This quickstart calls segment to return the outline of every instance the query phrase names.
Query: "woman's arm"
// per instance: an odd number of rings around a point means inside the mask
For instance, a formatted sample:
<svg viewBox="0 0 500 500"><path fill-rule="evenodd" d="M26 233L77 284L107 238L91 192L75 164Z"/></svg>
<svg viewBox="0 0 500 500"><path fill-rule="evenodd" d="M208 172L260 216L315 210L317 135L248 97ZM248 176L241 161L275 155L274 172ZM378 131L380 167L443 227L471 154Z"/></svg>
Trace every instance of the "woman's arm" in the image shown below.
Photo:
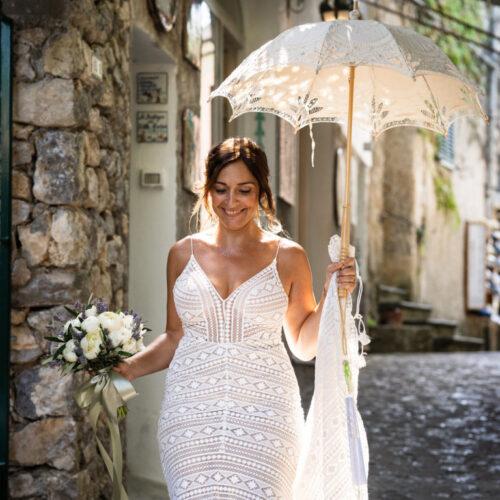
<svg viewBox="0 0 500 500"><path fill-rule="evenodd" d="M320 301L317 305L313 294L311 270L305 251L298 245L290 242L281 254L280 270L285 278L288 285L289 305L285 318L284 330L287 342L293 354L298 358L305 361L313 359L316 354L318 339L319 324L326 293L333 273L339 269L338 282L338 287L347 289L351 294L355 287L355 280L354 259L351 258L343 262L333 263L327 267L326 278L322 296Z"/></svg>
<svg viewBox="0 0 500 500"><path fill-rule="evenodd" d="M167 263L167 320L165 332L161 334L142 351L125 360L113 368L131 381L136 378L162 370L169 366L179 342L183 335L182 325L175 308L173 293L173 287L176 280L189 259L189 243L184 239L173 245L169 252Z"/></svg>

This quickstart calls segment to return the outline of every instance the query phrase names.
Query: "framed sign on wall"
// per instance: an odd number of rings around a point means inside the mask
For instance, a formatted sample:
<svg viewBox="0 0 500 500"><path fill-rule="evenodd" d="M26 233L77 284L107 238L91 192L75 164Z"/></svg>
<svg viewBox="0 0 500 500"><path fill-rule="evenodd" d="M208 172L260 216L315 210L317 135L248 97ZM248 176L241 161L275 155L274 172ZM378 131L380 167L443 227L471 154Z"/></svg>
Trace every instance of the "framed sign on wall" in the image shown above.
<svg viewBox="0 0 500 500"><path fill-rule="evenodd" d="M137 93L136 100L137 104L167 104L168 94L168 73L137 73Z"/></svg>
<svg viewBox="0 0 500 500"><path fill-rule="evenodd" d="M486 224L481 222L468 222L466 226L466 271L465 275L466 279L466 304L467 310L472 311L483 310L486 306L486 276L487 242L488 232Z"/></svg>
<svg viewBox="0 0 500 500"><path fill-rule="evenodd" d="M168 141L168 112L160 112L138 111L136 117L137 143L163 143Z"/></svg>

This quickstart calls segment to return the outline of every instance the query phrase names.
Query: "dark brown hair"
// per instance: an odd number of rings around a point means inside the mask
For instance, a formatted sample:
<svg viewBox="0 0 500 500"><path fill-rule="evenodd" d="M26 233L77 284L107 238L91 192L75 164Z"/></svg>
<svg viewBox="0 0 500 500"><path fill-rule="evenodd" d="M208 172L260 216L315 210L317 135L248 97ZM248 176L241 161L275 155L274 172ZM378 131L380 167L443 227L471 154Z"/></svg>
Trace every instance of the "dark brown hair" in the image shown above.
<svg viewBox="0 0 500 500"><path fill-rule="evenodd" d="M225 140L213 147L209 152L205 162L205 179L203 184L197 187L199 197L194 207L191 218L196 215L199 227L199 213L202 205L206 210L211 224L215 223L217 219L209 200L209 195L214 186L220 172L229 164L239 160L243 161L250 172L257 181L259 189L259 205L267 219L267 228L273 232L281 231L281 225L275 215L275 206L269 182L269 168L266 155L262 148L248 137L234 137Z"/></svg>

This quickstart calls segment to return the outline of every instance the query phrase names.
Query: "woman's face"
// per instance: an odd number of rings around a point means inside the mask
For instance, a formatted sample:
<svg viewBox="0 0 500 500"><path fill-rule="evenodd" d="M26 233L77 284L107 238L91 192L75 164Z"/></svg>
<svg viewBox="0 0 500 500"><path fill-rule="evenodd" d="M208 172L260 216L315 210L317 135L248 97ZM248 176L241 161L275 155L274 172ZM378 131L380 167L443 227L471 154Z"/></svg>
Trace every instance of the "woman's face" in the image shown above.
<svg viewBox="0 0 500 500"><path fill-rule="evenodd" d="M214 186L210 192L213 209L221 224L229 229L236 230L242 228L252 221L258 210L259 202L259 188L257 180L251 173L241 159L228 164L222 169L218 176Z"/></svg>

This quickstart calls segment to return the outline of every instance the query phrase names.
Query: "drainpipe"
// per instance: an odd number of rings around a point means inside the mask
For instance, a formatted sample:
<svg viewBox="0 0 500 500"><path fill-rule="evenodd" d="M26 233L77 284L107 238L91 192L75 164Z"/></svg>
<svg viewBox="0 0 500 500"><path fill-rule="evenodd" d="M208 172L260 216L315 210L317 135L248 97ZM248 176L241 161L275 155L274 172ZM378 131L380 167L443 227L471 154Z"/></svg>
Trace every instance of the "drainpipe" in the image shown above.
<svg viewBox="0 0 500 500"><path fill-rule="evenodd" d="M9 404L10 316L10 286L11 272L10 268L11 256L11 133L12 73L12 30L10 21L1 15L0 36L1 40L0 49L0 498L8 499L8 484L7 480L8 472Z"/></svg>

